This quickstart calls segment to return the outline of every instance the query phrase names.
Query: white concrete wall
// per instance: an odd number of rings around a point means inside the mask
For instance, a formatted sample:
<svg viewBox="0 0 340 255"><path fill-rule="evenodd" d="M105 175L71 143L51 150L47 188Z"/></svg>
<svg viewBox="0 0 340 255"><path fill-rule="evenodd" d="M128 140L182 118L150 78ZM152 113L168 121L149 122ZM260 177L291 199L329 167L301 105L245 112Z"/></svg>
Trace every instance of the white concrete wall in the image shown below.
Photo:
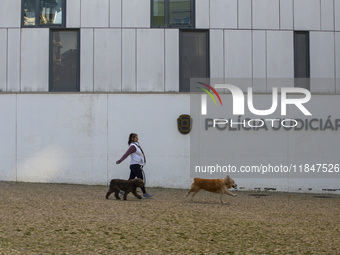
<svg viewBox="0 0 340 255"><path fill-rule="evenodd" d="M2 142L0 146L0 180L13 181L60 183L99 184L106 185L111 178L120 178L127 179L129 174L129 158L118 166L114 162L124 154L128 147L127 143L128 135L132 132L139 133L140 140L147 157L147 165L145 169L149 186L185 187L190 181L188 169L190 150L189 136L180 134L177 129L177 119L180 115L189 113L189 95L165 94L18 94L1 94L0 99L0 119L7 119L0 127L0 137ZM133 117L127 117L128 112L133 113Z"/></svg>
<svg viewBox="0 0 340 255"><path fill-rule="evenodd" d="M0 119L7 119L0 127L0 160L0 180L34 182L92 184L106 185L111 178L129 178L129 158L117 166L114 162L123 155L128 147L127 140L130 132L138 133L147 158L145 169L148 187L188 188L191 182L190 171L190 142L198 127L194 119L193 130L189 135L181 135L177 129L177 118L182 114L190 113L190 96L186 94L121 94L94 93L86 94L0 94ZM222 131L233 146L226 146L226 154L230 162L240 162L247 164L261 161L279 165L283 162L328 163L337 163L338 157L339 131L270 131ZM308 192L308 188L313 188L312 192L320 192L326 188L338 188L339 179L292 179L288 177L279 179L267 178L246 179L242 178L236 180L239 186L247 189L271 187L286 191L297 191L301 187L303 192ZM315 117L321 116L325 110L335 119L339 105L339 95L314 95L308 108ZM262 104L271 99L270 95L259 95ZM132 108L134 112L133 118L127 118L127 114ZM256 144L256 150L251 146L244 146L245 141L248 144ZM319 107L327 102L326 107Z"/></svg>
<svg viewBox="0 0 340 255"><path fill-rule="evenodd" d="M17 164L16 166L17 158L16 135L16 95L0 95L0 116L1 120L0 131L0 141L1 139L0 148L0 180L7 181L16 181L17 169Z"/></svg>

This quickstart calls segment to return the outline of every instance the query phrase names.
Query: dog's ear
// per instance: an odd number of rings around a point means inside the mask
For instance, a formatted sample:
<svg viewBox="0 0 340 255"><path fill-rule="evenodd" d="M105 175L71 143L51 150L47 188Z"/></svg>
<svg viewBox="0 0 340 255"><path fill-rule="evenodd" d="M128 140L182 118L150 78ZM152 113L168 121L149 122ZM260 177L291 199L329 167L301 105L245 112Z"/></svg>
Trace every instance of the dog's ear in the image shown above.
<svg viewBox="0 0 340 255"><path fill-rule="evenodd" d="M230 181L231 179L229 175L227 175L227 180Z"/></svg>

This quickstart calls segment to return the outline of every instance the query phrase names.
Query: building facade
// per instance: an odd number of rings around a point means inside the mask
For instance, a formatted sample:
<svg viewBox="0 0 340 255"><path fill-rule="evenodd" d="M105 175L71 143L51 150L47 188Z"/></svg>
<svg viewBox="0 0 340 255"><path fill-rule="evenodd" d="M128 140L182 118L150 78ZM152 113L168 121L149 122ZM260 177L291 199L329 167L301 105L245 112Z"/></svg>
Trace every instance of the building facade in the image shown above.
<svg viewBox="0 0 340 255"><path fill-rule="evenodd" d="M0 127L0 180L7 181L51 182L90 184L107 184L111 178L128 178L128 161L116 166L115 161L126 151L129 132L138 133L148 158L148 164L146 168L147 185L178 188L187 188L191 181L190 170L190 144L191 134L183 135L178 132L177 119L180 115L190 113L190 78L249 79L241 88L245 92L249 86L258 94L270 99L273 87L302 87L307 89L321 102L331 105L334 118L340 105L340 0L95 0L3 0L0 15L0 116L3 121ZM339 181L335 179L312 180L308 183L286 179L276 180L270 179L242 180L241 186L248 188L273 186L280 190L308 190L339 189ZM308 145L306 155L320 155L321 150L333 160L337 160L338 143L329 145L328 141L337 141L339 134L335 131L330 133L313 133L314 138L327 141L315 147ZM290 134L283 134L285 150L298 148L289 138ZM293 133L299 139L303 139L305 132ZM294 78L308 78L300 83ZM230 157L242 157L238 153ZM269 151L273 151L268 142ZM289 153L285 157L289 162Z"/></svg>

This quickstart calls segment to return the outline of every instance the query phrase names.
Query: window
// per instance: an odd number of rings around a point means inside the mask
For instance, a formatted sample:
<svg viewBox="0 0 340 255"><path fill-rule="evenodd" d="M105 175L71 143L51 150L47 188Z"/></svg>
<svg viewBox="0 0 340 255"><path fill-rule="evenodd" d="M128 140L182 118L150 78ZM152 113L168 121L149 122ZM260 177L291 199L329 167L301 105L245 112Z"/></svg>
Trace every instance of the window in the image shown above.
<svg viewBox="0 0 340 255"><path fill-rule="evenodd" d="M60 27L65 27L66 21L65 8L66 4L66 0L22 0L22 27L51 27L55 26Z"/></svg>
<svg viewBox="0 0 340 255"><path fill-rule="evenodd" d="M50 33L50 91L79 91L80 63L79 36L79 30L56 30L52 29Z"/></svg>
<svg viewBox="0 0 340 255"><path fill-rule="evenodd" d="M300 87L308 89L310 89L310 84L309 80L310 76L310 68L309 45L309 32L303 31L297 31L295 32L294 33L294 71L295 83L295 87Z"/></svg>
<svg viewBox="0 0 340 255"><path fill-rule="evenodd" d="M205 30L181 30L180 33L180 91L190 91L190 78L209 78L209 32Z"/></svg>
<svg viewBox="0 0 340 255"><path fill-rule="evenodd" d="M194 0L151 0L151 9L152 7L151 14L152 14L151 21L152 22L151 27L183 27L194 28L194 19L195 15L194 6Z"/></svg>

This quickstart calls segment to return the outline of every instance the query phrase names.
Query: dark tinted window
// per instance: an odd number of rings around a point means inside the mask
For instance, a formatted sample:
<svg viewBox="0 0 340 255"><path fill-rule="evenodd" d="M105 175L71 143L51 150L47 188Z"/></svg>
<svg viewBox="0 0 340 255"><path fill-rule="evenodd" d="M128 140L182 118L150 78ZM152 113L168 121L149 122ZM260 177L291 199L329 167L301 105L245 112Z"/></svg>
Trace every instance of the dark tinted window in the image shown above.
<svg viewBox="0 0 340 255"><path fill-rule="evenodd" d="M294 32L294 68L295 86L297 87L301 87L309 89L310 68L309 51L309 32L301 31L303 32Z"/></svg>
<svg viewBox="0 0 340 255"><path fill-rule="evenodd" d="M208 31L188 31L184 30L180 32L180 91L190 91L190 78L209 78L209 48L208 39L209 41Z"/></svg>
<svg viewBox="0 0 340 255"><path fill-rule="evenodd" d="M50 71L50 91L79 91L79 65L80 61L79 52L79 31L75 31L51 30L51 40Z"/></svg>

